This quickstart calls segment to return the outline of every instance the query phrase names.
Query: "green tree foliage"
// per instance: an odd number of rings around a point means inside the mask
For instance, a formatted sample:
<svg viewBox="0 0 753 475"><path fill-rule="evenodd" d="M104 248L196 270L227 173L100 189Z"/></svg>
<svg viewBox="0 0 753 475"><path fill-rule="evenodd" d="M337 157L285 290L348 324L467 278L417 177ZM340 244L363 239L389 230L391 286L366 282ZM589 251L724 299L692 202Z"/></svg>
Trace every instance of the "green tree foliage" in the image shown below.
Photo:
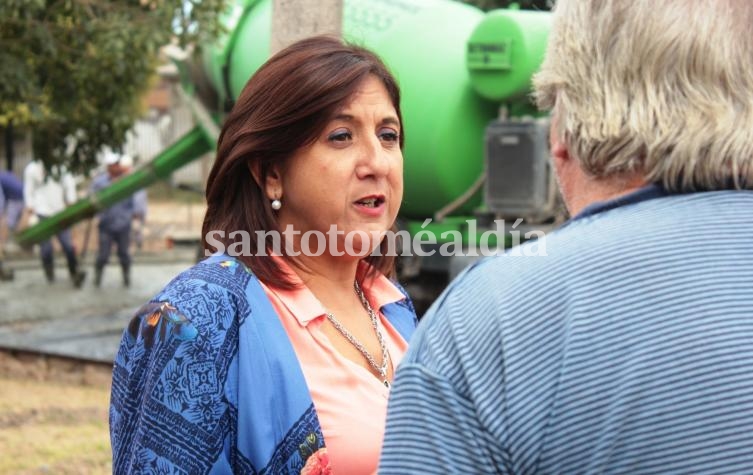
<svg viewBox="0 0 753 475"><path fill-rule="evenodd" d="M465 3L472 4L485 11L500 8L505 8L512 4L515 4L519 5L521 9L546 10L550 10L553 2L553 0L460 0Z"/></svg>
<svg viewBox="0 0 753 475"><path fill-rule="evenodd" d="M219 13L225 9L228 0L0 0L0 126L6 126L12 121L14 127L32 129L34 155L48 164L65 164L74 172L84 172L96 165L96 154L106 145L118 150L124 142L126 133L140 113L141 98L153 77L160 47L177 37L183 44L219 35Z"/></svg>

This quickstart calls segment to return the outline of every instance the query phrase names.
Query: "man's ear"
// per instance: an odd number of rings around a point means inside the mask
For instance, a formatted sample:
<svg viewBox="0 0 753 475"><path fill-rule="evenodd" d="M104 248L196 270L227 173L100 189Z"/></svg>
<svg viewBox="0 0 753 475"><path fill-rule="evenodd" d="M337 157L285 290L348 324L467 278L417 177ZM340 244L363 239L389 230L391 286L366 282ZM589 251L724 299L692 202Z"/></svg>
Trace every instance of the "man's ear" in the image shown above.
<svg viewBox="0 0 753 475"><path fill-rule="evenodd" d="M565 142L556 137L553 133L550 142L551 155L554 160L562 163L570 161L570 155Z"/></svg>
<svg viewBox="0 0 753 475"><path fill-rule="evenodd" d="M256 161L248 164L249 170L257 184L263 191L266 197L271 200L282 198L282 175L279 166L276 164L271 164L267 170L266 176L262 178L261 166L260 162Z"/></svg>
<svg viewBox="0 0 753 475"><path fill-rule="evenodd" d="M556 108L551 113L550 121L549 136L549 141L550 155L555 166L562 166L570 161L570 155L566 144L566 140L558 134L559 120L559 115Z"/></svg>

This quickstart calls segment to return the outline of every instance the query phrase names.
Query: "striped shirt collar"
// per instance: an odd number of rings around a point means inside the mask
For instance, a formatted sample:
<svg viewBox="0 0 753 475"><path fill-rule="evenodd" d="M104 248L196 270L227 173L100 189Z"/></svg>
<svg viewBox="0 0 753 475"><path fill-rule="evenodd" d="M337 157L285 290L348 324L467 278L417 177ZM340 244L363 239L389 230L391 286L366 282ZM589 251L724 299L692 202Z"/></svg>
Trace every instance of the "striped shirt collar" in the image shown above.
<svg viewBox="0 0 753 475"><path fill-rule="evenodd" d="M655 184L650 184L637 190L610 200L602 201L591 204L583 209L579 214L571 218L570 222L595 215L607 211L617 208L667 196L669 194L661 185Z"/></svg>

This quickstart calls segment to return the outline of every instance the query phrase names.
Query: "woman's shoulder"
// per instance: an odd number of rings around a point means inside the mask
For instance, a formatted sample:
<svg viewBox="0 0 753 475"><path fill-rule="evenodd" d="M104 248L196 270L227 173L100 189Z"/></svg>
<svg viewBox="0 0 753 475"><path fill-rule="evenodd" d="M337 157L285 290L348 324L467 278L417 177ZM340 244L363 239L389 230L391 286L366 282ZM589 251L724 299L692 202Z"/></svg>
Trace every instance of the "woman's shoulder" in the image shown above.
<svg viewBox="0 0 753 475"><path fill-rule="evenodd" d="M169 300L188 304L195 302L217 299L230 299L235 300L245 294L245 290L251 280L255 279L254 275L246 271L243 265L233 259L221 260L210 257L185 270L174 278L155 296L154 300Z"/></svg>
<svg viewBox="0 0 753 475"><path fill-rule="evenodd" d="M243 293L251 281L257 281L255 275L243 264L234 258L215 254L199 262L180 273L168 283L161 293L172 292L180 293L180 289L187 286L200 291L210 286L219 286L231 293Z"/></svg>
<svg viewBox="0 0 753 475"><path fill-rule="evenodd" d="M255 276L241 263L231 258L222 258L213 256L196 264L182 272L174 278L146 304L137 310L129 327L129 332L134 338L145 329L158 325L164 325L170 328L170 334L181 339L192 339L198 333L218 336L234 326L242 323L251 312L251 303L248 299L248 287L257 281Z"/></svg>

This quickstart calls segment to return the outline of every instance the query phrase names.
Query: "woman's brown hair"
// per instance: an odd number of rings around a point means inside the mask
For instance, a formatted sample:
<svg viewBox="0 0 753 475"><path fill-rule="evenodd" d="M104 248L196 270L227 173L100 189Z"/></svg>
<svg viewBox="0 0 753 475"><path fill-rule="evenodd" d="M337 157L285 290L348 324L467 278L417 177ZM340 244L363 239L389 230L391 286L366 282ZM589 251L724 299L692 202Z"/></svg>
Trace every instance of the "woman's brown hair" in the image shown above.
<svg viewBox="0 0 753 475"><path fill-rule="evenodd" d="M214 253L218 249L206 241L211 232L220 231L221 237L212 236L213 242L220 242L227 248L236 241L228 236L235 231L245 231L256 242L256 231L279 231L276 218L262 187L273 163L283 162L300 149L313 143L339 108L347 102L366 78L370 75L382 80L401 123L400 92L396 81L379 57L369 50L329 36L316 36L299 41L281 51L268 60L249 80L226 119L219 137L216 160L209 175L206 189L207 209L202 228L203 248ZM237 257L264 283L282 288L295 286L270 256L258 256L253 253ZM390 276L394 274L395 257L382 254L365 258L372 268ZM267 235L265 245L271 250L272 238ZM258 169L258 184L252 175L252 169ZM405 133L401 131L399 143L402 150Z"/></svg>

